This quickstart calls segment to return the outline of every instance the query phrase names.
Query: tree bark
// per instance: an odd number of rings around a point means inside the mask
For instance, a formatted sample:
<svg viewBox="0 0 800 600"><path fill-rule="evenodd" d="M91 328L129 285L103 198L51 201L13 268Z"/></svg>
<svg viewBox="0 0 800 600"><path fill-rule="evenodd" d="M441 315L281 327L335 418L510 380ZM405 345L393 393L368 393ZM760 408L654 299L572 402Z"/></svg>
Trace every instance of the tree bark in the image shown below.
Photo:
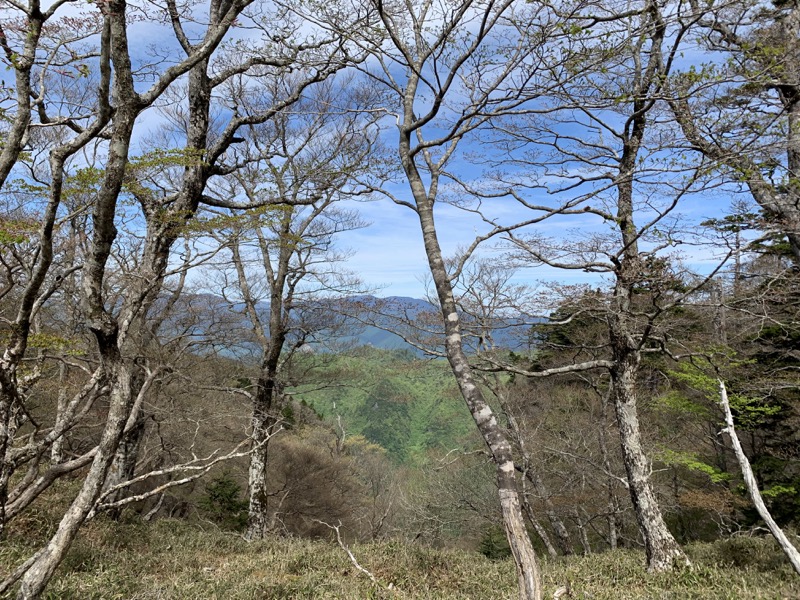
<svg viewBox="0 0 800 600"><path fill-rule="evenodd" d="M174 79L193 66L214 49L232 20L234 11L244 6L236 4L226 15L227 27L213 29L201 46L203 50L166 73L145 96L138 95L134 87L128 43L125 0L110 0L105 8L107 36L104 40L114 66L113 98L116 104L103 182L94 205L92 216L93 232L92 247L84 265L82 287L87 323L96 340L106 383L110 390L108 415L97 450L81 489L64 515L55 534L26 571L17 596L18 600L39 599L101 493L130 416L133 403L131 364L122 355L121 348L134 321L145 316L149 304L157 295L164 276L170 248L177 236L177 224L167 219L149 220L141 268L137 282L126 296L119 317L114 317L107 311L103 284L107 264L117 232L115 224L117 202L124 181L133 129L137 117Z"/></svg>
<svg viewBox="0 0 800 600"><path fill-rule="evenodd" d="M277 368L270 368L268 356L264 362L253 399L253 406L250 459L248 473L249 497L247 530L245 536L249 540L263 539L268 535L271 525L269 515L268 474L269 440L278 421L273 413Z"/></svg>
<svg viewBox="0 0 800 600"><path fill-rule="evenodd" d="M131 385L131 373L120 351L120 326L105 309L103 284L106 265L117 231L114 223L117 200L122 186L134 123L140 107L136 101L128 52L124 0L112 0L108 6L111 53L116 69L114 88L116 101L121 102L115 115L109 147L105 178L94 206L93 215L94 234L91 251L84 267L82 284L88 324L97 342L102 366L110 389L108 415L98 448L82 488L64 515L55 534L25 573L17 596L18 600L26 600L39 598L70 546L78 531L100 494L126 424L132 404Z"/></svg>
<svg viewBox="0 0 800 600"><path fill-rule="evenodd" d="M93 507L101 492L128 416L131 401L130 386L130 374L128 368L117 349L115 335L106 339L101 349L111 389L109 410L106 424L95 456L81 490L64 515L56 532L42 552L25 573L17 596L17 600L30 600L39 598L66 554L78 530Z"/></svg>
<svg viewBox="0 0 800 600"><path fill-rule="evenodd" d="M5 33L0 29L0 42L9 62L13 67L15 75L16 113L10 127L6 133L0 155L0 189L3 186L21 153L27 137L31 116L33 90L31 84L31 74L34 64L42 30L47 16L42 13L39 0L32 0L26 12L24 27L26 33L24 46L18 53L9 47Z"/></svg>
<svg viewBox="0 0 800 600"><path fill-rule="evenodd" d="M774 520L765 504L758 488L758 484L749 462L740 443L736 432L725 385L723 381L719 379L720 401L725 417L726 427L723 431L729 434L734 452L741 469L744 481L754 505L759 515L763 519L771 533L775 538L786 555L796 573L800 576L800 553Z"/></svg>
<svg viewBox="0 0 800 600"><path fill-rule="evenodd" d="M439 300L445 328L445 345L447 357L458 386L480 433L488 447L496 468L496 478L505 531L516 567L520 600L542 600L541 577L536 557L525 525L518 493L511 445L476 383L466 355L463 349L459 317L451 283L442 255L437 237L431 201L427 198L418 175L411 180L417 205L417 210L430 269Z"/></svg>
<svg viewBox="0 0 800 600"><path fill-rule="evenodd" d="M615 409L619 426L623 457L631 498L639 527L644 538L648 570L652 572L670 571L676 563L688 564L688 560L666 526L650 481L651 468L643 447L636 404L635 377L638 366L638 359L634 356L620 359L612 370L612 383L614 390Z"/></svg>
<svg viewBox="0 0 800 600"><path fill-rule="evenodd" d="M662 72L661 47L665 33L664 23L656 3L647 2L650 25L652 29L651 48L646 66L639 66L630 117L626 126L618 172L615 181L617 196L616 222L621 242L618 256L613 258L615 282L608 320L609 341L612 355L611 384L629 490L640 530L644 538L648 570L652 572L670 571L677 562L688 564L688 560L667 528L650 481L651 470L642 441L637 405L636 380L641 360L641 344L646 334L639 330L634 303L637 285L647 273L637 244L641 234L634 221L634 183L638 159L648 121L648 110L654 105L650 96L657 91Z"/></svg>

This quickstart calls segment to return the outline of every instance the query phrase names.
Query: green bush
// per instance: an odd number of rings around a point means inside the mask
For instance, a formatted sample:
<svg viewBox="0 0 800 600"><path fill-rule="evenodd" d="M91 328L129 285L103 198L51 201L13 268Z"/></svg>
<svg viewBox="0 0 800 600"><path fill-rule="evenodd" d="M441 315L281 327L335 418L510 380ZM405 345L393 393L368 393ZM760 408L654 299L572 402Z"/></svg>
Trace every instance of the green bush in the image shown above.
<svg viewBox="0 0 800 600"><path fill-rule="evenodd" d="M490 525L485 530L480 542L479 548L479 552L491 560L502 560L510 556L511 552L504 530L500 527L496 525Z"/></svg>
<svg viewBox="0 0 800 600"><path fill-rule="evenodd" d="M205 494L199 501L199 505L205 516L225 529L240 531L246 527L248 515L248 501L242 498L242 489L238 482L228 473L224 473L213 479L206 485Z"/></svg>

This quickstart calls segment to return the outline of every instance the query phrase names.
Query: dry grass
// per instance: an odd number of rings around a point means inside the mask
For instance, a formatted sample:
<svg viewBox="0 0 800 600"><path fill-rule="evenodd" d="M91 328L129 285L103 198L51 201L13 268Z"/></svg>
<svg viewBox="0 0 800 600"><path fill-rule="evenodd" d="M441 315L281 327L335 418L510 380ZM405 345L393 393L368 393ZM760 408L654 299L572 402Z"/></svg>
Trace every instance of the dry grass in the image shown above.
<svg viewBox="0 0 800 600"><path fill-rule="evenodd" d="M515 576L510 561L490 561L478 554L455 550L438 550L397 542L352 546L357 559L386 586L391 583L393 590L378 587L355 568L337 545L322 541L277 539L249 544L236 535L204 530L178 521L165 520L149 525L134 523L111 523L99 520L86 527L48 590L48 598L89 600L202 599L366 599L375 598L463 600L515 598ZM800 598L800 582L770 539L739 539L688 547L695 567L672 574L649 575L644 572L642 552L620 551L544 563L546 597L550 597L557 586L570 581L574 598L598 600L780 599ZM0 548L0 567L6 572L29 551L32 537L12 534Z"/></svg>

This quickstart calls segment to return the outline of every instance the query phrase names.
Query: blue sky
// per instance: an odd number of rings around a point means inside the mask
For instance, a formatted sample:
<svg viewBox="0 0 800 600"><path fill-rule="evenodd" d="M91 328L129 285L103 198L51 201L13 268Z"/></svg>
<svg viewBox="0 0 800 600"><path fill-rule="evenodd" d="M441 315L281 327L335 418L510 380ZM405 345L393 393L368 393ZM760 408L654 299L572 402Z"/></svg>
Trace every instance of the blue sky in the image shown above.
<svg viewBox="0 0 800 600"><path fill-rule="evenodd" d="M354 253L346 266L361 276L367 286L381 296L401 296L422 297L425 293L425 281L428 271L416 215L410 209L394 204L383 197L370 202L358 203L357 208L371 226L345 235L339 241L341 247L349 249ZM453 255L459 246L469 242L486 227L476 217L448 205L440 204L437 212L440 240L445 256ZM574 270L565 271L544 267L539 267L520 272L516 279L520 282L555 281L563 283L599 283L599 276ZM169 30L147 25L133 25L131 32L137 47L143 50L152 43L175 52L175 58L181 55ZM680 208L682 214L695 221L724 214L728 204L723 198L705 199L688 197ZM598 226L595 219L579 216L553 219L541 228L549 235L559 236L571 229L582 229L587 232ZM502 200L489 204L495 213L505 220L516 219L518 209L511 202ZM158 127L158 118L154 111L147 111L136 131L141 135ZM710 249L694 250L688 261L703 270L703 265L711 262L712 254ZM391 190L400 198L409 199L409 191L396 183ZM387 132L387 144L391 147L395 132L391 126ZM455 162L463 169L475 168L456 157ZM467 143L462 145L461 153L468 153L476 148ZM492 252L488 247L483 254L491 256Z"/></svg>
<svg viewBox="0 0 800 600"><path fill-rule="evenodd" d="M357 206L365 219L372 223L369 227L349 233L340 240L341 247L353 250L353 255L345 266L360 274L367 285L375 289L378 296L406 296L419 298L425 295L424 282L428 269L416 215L410 209L396 205L384 198L361 204ZM453 255L459 246L472 239L480 223L474 218L451 206L439 206L437 222L441 245L446 256ZM514 280L518 283L525 283L535 286L544 282L601 285L601 275L574 270L568 271L543 266L518 271ZM722 216L728 208L726 199L699 197L688 197L680 212L689 220L697 222L706 218ZM713 247L683 249L686 264L700 272L707 272L717 263ZM580 224L565 217L547 224L544 228L549 234L557 234L559 229L580 228ZM492 251L488 244L484 252L484 256L499 256L499 251Z"/></svg>

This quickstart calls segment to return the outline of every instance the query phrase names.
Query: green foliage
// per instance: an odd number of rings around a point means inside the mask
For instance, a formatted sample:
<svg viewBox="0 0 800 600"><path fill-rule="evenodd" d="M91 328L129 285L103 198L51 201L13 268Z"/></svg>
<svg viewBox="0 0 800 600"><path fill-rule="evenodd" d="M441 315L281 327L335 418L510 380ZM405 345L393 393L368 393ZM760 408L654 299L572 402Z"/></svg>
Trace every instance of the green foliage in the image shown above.
<svg viewBox="0 0 800 600"><path fill-rule="evenodd" d="M76 355L80 353L75 341L54 334L40 333L28 335L28 346L31 348L38 348L58 351L72 355Z"/></svg>
<svg viewBox="0 0 800 600"><path fill-rule="evenodd" d="M665 410L679 414L692 414L698 417L705 418L711 418L711 412L706 404L702 404L690 398L685 394L678 390L670 390L670 391L656 398L656 402L659 407Z"/></svg>
<svg viewBox="0 0 800 600"><path fill-rule="evenodd" d="M761 495L766 498L774 499L782 495L797 496L797 488L793 485L785 485L777 484L761 491Z"/></svg>
<svg viewBox="0 0 800 600"><path fill-rule="evenodd" d="M299 405L305 410L309 411L315 415L318 420L322 420L324 418L322 414L316 408L313 402L309 403L305 399L301 399Z"/></svg>
<svg viewBox="0 0 800 600"><path fill-rule="evenodd" d="M511 554L511 550L509 545L503 528L496 525L490 525L485 529L479 544L479 552L491 560L500 560L508 558Z"/></svg>
<svg viewBox="0 0 800 600"><path fill-rule="evenodd" d="M247 516L248 502L242 498L242 489L238 482L228 473L223 473L206 484L205 495L199 500L199 505L208 518L218 524L225 529L242 530L247 525Z"/></svg>
<svg viewBox="0 0 800 600"><path fill-rule="evenodd" d="M294 409L292 408L291 404L288 404L281 409L281 418L282 424L285 429L290 430L296 425L296 421Z"/></svg>
<svg viewBox="0 0 800 600"><path fill-rule="evenodd" d="M670 375L687 386L699 392L710 402L719 402L719 381L714 367L706 358L706 365L703 364L703 358L691 363L685 362L679 364L677 370L670 371ZM755 428L764 423L767 418L777 415L781 410L780 406L766 403L760 399L728 389L728 396L729 403L736 420L737 427L747 430ZM754 364L753 360L737 360L728 352L731 357L727 360L726 370L733 372L739 372ZM715 375L710 375L709 370Z"/></svg>
<svg viewBox="0 0 800 600"><path fill-rule="evenodd" d="M706 350L707 359L695 358L692 363L683 363L669 374L687 387L683 394L679 389L661 402L675 406L682 403L674 398L683 396L683 407L690 409L709 406L709 416L703 417L701 409L692 412L703 418L720 422L721 416L715 407L719 400L719 376L725 380L732 414L739 432L751 432L755 443L750 444L749 458L772 516L781 526L796 522L800 516L800 497L795 491L800 488L800 479L797 475L797 464L783 448L793 453L795 445L791 424L792 404L771 390L775 381L764 374L768 360L764 357L740 359L729 347L715 347ZM691 470L705 473L714 481L720 481L718 472L691 453L673 454L664 462L679 464ZM761 519L749 504L740 511L741 524L757 524ZM743 393L742 390L758 390L761 377L765 377L765 391L757 397L752 393ZM748 495L743 485L734 488L741 497ZM692 399L693 391L700 400Z"/></svg>
<svg viewBox="0 0 800 600"><path fill-rule="evenodd" d="M407 457L407 442L410 438L411 431L410 426L408 400L392 382L386 380L379 383L373 392L366 398L359 411L366 424L362 431L364 437L382 446L397 460L402 463Z"/></svg>
<svg viewBox="0 0 800 600"><path fill-rule="evenodd" d="M38 224L34 220L12 219L0 217L0 244L20 244L29 241L38 228Z"/></svg>
<svg viewBox="0 0 800 600"><path fill-rule="evenodd" d="M424 460L429 451L436 449L448 450L464 444L466 439L475 439L474 426L454 383L448 364L442 360L421 360L405 352L386 351L373 348L363 348L349 355L318 357L311 355L301 358L305 362L325 361L324 365L316 369L321 378L329 376L335 381L347 381L347 386L340 385L311 391L293 390L293 395L312 406L315 411L329 421L335 421L340 416L348 436L361 435L386 449L391 459L397 463L413 464Z"/></svg>
<svg viewBox="0 0 800 600"><path fill-rule="evenodd" d="M144 154L131 158L128 164L128 168L134 173L140 174L152 170L160 170L167 166L188 167L200 165L203 163L204 150L191 148L157 148Z"/></svg>
<svg viewBox="0 0 800 600"><path fill-rule="evenodd" d="M712 483L720 483L728 480L731 478L730 474L722 471L714 467L699 459L696 453L688 452L680 452L667 449L658 454L658 458L664 463L668 465L679 465L685 467L691 471L703 473L709 477Z"/></svg>

